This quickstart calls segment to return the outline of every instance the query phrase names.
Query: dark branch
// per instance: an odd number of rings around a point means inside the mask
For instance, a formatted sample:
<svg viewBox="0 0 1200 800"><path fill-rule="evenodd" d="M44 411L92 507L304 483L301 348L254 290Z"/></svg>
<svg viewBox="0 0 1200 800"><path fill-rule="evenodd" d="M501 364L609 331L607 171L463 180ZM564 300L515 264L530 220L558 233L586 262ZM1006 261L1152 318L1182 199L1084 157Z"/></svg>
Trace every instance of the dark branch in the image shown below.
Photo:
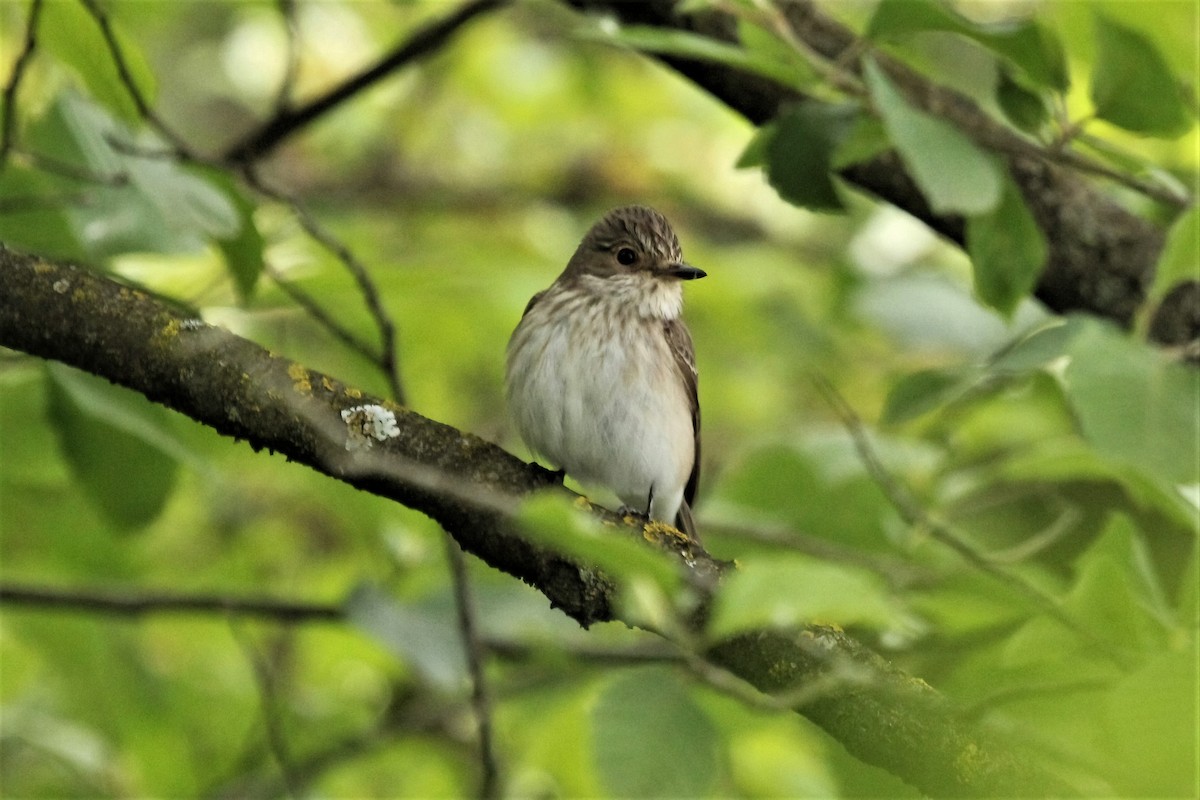
<svg viewBox="0 0 1200 800"><path fill-rule="evenodd" d="M1037 297L1056 313L1084 310L1127 325L1143 301L1165 239L1161 228L1121 207L1071 170L1060 166L1061 156L1026 140L993 119L966 96L933 83L912 70L880 54L874 54L910 102L949 121L981 145L1003 156L1049 243L1049 259L1036 290ZM670 56L655 57L706 90L758 126L772 120L787 103L802 99L800 93L758 76L745 74L725 65ZM960 217L936 215L931 209L894 151L846 168L841 174L848 182L904 210L961 246L964 241L964 222ZM686 30L726 42L738 42L734 18L719 12L678 15L672 0L629 3L618 0L565 0L581 9L601 9L625 23ZM809 0L793 0L783 5L789 29L806 47L829 62L841 63L846 56L866 52L870 47L847 28L821 13ZM855 71L857 57L842 66Z"/></svg>
<svg viewBox="0 0 1200 800"><path fill-rule="evenodd" d="M182 594L141 590L137 591L62 590L16 584L2 584L0 588L0 601L11 606L21 606L35 609L98 612L129 616L140 616L153 613L172 613L179 614L214 613L261 618L282 622L342 621L345 617L344 609L338 605L297 602L263 597L233 597L215 594Z"/></svg>
<svg viewBox="0 0 1200 800"><path fill-rule="evenodd" d="M19 87L25 71L36 50L37 44L37 31L42 8L43 0L31 0L29 14L22 48L13 66L8 83L4 87L2 98L3 122L0 131L0 172L6 166L9 155L14 145L17 121L17 103Z"/></svg>
<svg viewBox="0 0 1200 800"><path fill-rule="evenodd" d="M248 163L266 155L283 141L326 113L335 108L399 69L433 53L463 26L476 17L501 5L505 0L472 0L447 17L420 29L405 41L372 65L319 97L298 108L280 107L272 118L259 128L227 149L221 158L228 163Z"/></svg>

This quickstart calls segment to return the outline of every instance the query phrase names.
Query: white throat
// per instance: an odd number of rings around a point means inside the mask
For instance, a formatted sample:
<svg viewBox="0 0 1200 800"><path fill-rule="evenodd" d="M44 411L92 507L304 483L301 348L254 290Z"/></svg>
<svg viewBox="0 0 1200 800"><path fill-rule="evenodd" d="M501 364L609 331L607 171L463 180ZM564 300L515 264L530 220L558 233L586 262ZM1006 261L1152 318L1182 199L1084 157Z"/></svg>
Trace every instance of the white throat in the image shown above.
<svg viewBox="0 0 1200 800"><path fill-rule="evenodd" d="M647 319L674 320L679 317L682 311L683 298L681 282L670 278L660 279L644 271L601 278L593 276L583 276L582 280L587 284L589 289L609 298L624 307L634 309L638 316Z"/></svg>

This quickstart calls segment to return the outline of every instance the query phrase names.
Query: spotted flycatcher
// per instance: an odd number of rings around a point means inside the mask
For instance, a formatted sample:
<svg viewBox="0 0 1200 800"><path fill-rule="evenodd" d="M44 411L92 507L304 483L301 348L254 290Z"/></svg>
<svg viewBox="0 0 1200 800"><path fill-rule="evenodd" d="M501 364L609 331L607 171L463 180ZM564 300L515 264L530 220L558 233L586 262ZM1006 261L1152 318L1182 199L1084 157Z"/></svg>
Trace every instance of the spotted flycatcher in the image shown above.
<svg viewBox="0 0 1200 800"><path fill-rule="evenodd" d="M700 440L697 376L692 339L682 319L682 281L705 277L705 272L683 262L679 241L664 216L646 207L624 207L611 211L588 231L558 279L530 301L508 344L506 386L509 409L521 436L529 448L585 485L598 485L614 491L626 508L669 523L696 538L690 507L698 488Z"/></svg>

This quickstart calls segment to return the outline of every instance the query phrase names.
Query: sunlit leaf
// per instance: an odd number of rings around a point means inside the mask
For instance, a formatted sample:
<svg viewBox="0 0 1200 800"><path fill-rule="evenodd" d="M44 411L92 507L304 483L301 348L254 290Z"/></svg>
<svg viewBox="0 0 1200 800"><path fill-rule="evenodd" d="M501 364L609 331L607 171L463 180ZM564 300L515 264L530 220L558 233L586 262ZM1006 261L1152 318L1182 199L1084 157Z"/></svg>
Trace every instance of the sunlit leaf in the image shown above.
<svg viewBox="0 0 1200 800"><path fill-rule="evenodd" d="M883 581L872 573L851 566L825 562L796 553L765 559L748 558L739 561L738 569L725 580L715 602L709 629L711 636L718 638L742 631L768 627L791 628L811 623L884 627L899 621L899 615L889 599Z"/></svg>
<svg viewBox="0 0 1200 800"><path fill-rule="evenodd" d="M158 516L174 488L182 450L169 428L169 411L151 403L139 394L70 368L51 364L47 369L47 411L56 429L61 450L80 486L97 507L116 525L132 528L144 526Z"/></svg>
<svg viewBox="0 0 1200 800"><path fill-rule="evenodd" d="M1140 32L1121 24L1102 14L1095 16L1097 52L1091 86L1091 97L1098 117L1133 132L1173 138L1186 133L1193 125L1195 118L1194 104L1185 104L1180 84L1156 46Z"/></svg>
<svg viewBox="0 0 1200 800"><path fill-rule="evenodd" d="M1197 749L1200 724L1196 694L1196 677L1200 670L1195 648L1186 647L1156 654L1113 687L1102 710L1097 739L1107 754L1105 764L1112 775L1115 791L1126 797L1185 797L1197 787Z"/></svg>
<svg viewBox="0 0 1200 800"><path fill-rule="evenodd" d="M623 26L610 33L587 33L588 38L619 44L649 53L718 63L742 71L768 78L785 86L801 88L805 85L807 74L795 63L787 63L777 60L776 51L760 48L753 50L697 34L674 29L645 26Z"/></svg>
<svg viewBox="0 0 1200 800"><path fill-rule="evenodd" d="M966 228L967 250L972 259L976 293L982 301L1007 317L1011 317L1018 305L1032 290L1045 265L1048 251L1045 239L1017 186L1012 180L1005 178L1000 204L989 213L968 218Z"/></svg>
<svg viewBox="0 0 1200 800"><path fill-rule="evenodd" d="M927 31L949 32L970 38L1022 70L1031 81L1039 86L1064 91L1069 84L1062 47L1056 36L1033 20L997 25L983 25L967 19L937 0L882 0L876 8L867 28L867 35L874 39L896 38Z"/></svg>
<svg viewBox="0 0 1200 800"><path fill-rule="evenodd" d="M690 697L678 673L666 668L646 668L622 672L599 693L593 713L593 748L596 767L605 786L613 797L646 797L663 798L704 797L711 793L717 775L718 753L718 734L712 722Z"/></svg>
<svg viewBox="0 0 1200 800"><path fill-rule="evenodd" d="M636 538L627 530L602 525L588 513L585 503L572 501L564 495L554 492L543 492L523 502L519 515L519 524L527 536L558 552L577 559L579 563L601 571L619 584L617 588L623 602L643 606L647 603L663 602L680 586L681 576L672 557L660 551L642 538ZM641 608L659 614L664 610Z"/></svg>
<svg viewBox="0 0 1200 800"><path fill-rule="evenodd" d="M872 98L894 144L935 212L977 215L991 212L1000 201L1002 192L1001 168L995 158L983 152L964 134L947 122L910 106L892 85L874 60L868 59L865 65L865 76Z"/></svg>

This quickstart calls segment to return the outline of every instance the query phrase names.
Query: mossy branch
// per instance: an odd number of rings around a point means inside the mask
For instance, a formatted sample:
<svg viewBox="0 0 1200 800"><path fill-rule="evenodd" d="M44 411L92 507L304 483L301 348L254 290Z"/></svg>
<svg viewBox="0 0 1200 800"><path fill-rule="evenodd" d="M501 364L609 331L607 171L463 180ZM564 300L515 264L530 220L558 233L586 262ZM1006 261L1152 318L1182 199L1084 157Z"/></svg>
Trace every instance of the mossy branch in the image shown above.
<svg viewBox="0 0 1200 800"><path fill-rule="evenodd" d="M492 566L524 580L583 625L619 618L613 581L597 570L524 538L511 520L518 498L557 484L553 474L477 437L375 398L219 328L207 325L149 295L87 270L0 249L0 345L77 367L134 390L228 436L280 454L331 477L425 513L442 525L464 549ZM920 680L906 675L835 628L812 626L797 632L762 631L744 634L710 647L703 657L767 693L796 697L796 709L827 730L860 760L882 767L934 797L1071 795L1076 792L1012 743L956 715L948 701ZM396 435L369 448L348 452L343 408L376 403L396 415ZM665 547L689 547L680 563L697 585L715 585L723 566L701 550L667 540ZM828 681L848 668L865 680ZM819 692L796 692L823 679L828 687Z"/></svg>

